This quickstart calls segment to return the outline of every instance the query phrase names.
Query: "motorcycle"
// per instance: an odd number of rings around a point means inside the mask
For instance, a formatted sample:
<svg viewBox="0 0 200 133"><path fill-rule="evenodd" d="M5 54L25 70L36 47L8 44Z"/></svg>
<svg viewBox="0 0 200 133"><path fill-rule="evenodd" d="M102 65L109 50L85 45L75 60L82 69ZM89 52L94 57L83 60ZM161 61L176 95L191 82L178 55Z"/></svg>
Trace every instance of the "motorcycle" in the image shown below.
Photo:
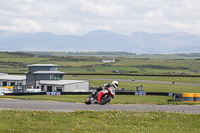
<svg viewBox="0 0 200 133"><path fill-rule="evenodd" d="M109 87L109 88L102 89L101 91L97 92L94 94L94 92L88 96L85 100L85 104L89 105L90 104L98 104L103 105L111 101L111 98L114 98L115 94L115 89L113 87Z"/></svg>

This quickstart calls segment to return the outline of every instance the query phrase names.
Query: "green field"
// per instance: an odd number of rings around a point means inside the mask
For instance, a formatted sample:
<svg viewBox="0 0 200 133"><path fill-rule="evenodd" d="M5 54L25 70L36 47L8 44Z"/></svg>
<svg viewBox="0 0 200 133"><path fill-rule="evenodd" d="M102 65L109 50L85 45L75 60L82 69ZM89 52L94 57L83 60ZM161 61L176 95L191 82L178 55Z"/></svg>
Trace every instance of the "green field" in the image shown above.
<svg viewBox="0 0 200 133"><path fill-rule="evenodd" d="M133 80L131 79L137 80L141 80L156 81L164 81L171 82L173 81L183 83L189 83L200 84L200 77L171 77L155 76L141 76L143 75L139 76L123 76L119 75L113 76L105 75L107 76L103 75L76 75L76 77L75 77L71 75L65 75L64 79L83 78L97 78L112 79L120 79Z"/></svg>
<svg viewBox="0 0 200 133"><path fill-rule="evenodd" d="M64 132L62 133L69 132L101 132L113 132L113 133L117 132L123 133L121 132L127 133L131 132L135 133L142 132L146 132L153 133L157 132L159 133L168 132L189 133L187 132L198 133L200 130L200 114L187 114L177 113L155 112L136 112L114 111L97 112L87 111L65 112L56 112L34 111L0 111L0 132L8 132L12 133L17 132L39 132L43 133L56 132Z"/></svg>
<svg viewBox="0 0 200 133"><path fill-rule="evenodd" d="M199 93L200 91L200 86L188 86L184 85L168 84L160 84L150 83L146 83L132 82L120 81L119 84L119 88L129 89L130 90L135 90L136 92L136 87L142 85L144 86L144 90L147 92L164 92L181 93ZM90 86L101 86L106 83L110 83L112 81L95 80L89 80L90 82Z"/></svg>
<svg viewBox="0 0 200 133"><path fill-rule="evenodd" d="M8 73L23 73L27 71L27 65L32 64L56 64L62 66L58 69L67 73L112 73L113 70L123 71L124 73L139 74L162 74L183 75L187 74L192 75L199 75L200 65L200 60L196 59L161 59L139 58L132 58L128 56L124 57L105 57L83 56L55 56L39 55L35 55L27 53L13 52L0 52L0 71ZM109 58L113 58L117 61L114 63L103 63L101 59L107 59Z"/></svg>
<svg viewBox="0 0 200 133"><path fill-rule="evenodd" d="M148 54L136 55L135 53L121 52L102 51L94 52L64 52L42 51L31 51L33 52L28 52L26 53L31 53L36 55L40 55L57 56L80 56L91 57L89 56L98 57L109 57L109 58L114 57L118 57L135 58L142 58L159 59L200 59L200 53L190 53L172 54Z"/></svg>

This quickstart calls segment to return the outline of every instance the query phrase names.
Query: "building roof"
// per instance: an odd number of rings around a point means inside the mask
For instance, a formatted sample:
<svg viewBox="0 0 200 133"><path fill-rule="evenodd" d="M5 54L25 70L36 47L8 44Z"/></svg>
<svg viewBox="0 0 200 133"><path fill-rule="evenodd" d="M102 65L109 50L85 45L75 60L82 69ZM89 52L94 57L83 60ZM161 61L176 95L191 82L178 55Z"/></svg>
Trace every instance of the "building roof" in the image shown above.
<svg viewBox="0 0 200 133"><path fill-rule="evenodd" d="M0 75L0 80L16 80L17 81L26 80L26 76L22 76L10 75Z"/></svg>
<svg viewBox="0 0 200 133"><path fill-rule="evenodd" d="M33 74L66 74L64 72L58 71L37 71L33 72Z"/></svg>
<svg viewBox="0 0 200 133"><path fill-rule="evenodd" d="M1 73L0 71L0 76L3 75L9 75L6 73Z"/></svg>
<svg viewBox="0 0 200 133"><path fill-rule="evenodd" d="M39 84L41 84L45 85L43 84L48 85L62 85L73 84L87 82L89 81L77 80L40 80Z"/></svg>
<svg viewBox="0 0 200 133"><path fill-rule="evenodd" d="M56 67L60 65L50 64L32 64L30 65L26 65L29 67L44 67L42 66L46 67L44 66Z"/></svg>

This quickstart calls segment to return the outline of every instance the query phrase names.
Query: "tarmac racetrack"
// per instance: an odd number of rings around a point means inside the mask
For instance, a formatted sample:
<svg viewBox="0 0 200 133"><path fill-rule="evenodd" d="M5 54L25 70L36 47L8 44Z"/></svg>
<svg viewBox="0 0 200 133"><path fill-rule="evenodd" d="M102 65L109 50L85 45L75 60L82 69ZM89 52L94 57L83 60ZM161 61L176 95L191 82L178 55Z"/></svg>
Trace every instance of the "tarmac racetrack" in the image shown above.
<svg viewBox="0 0 200 133"><path fill-rule="evenodd" d="M51 101L30 100L25 100L9 99L0 99L0 110L29 110L48 111L67 112L77 111L80 110L99 111L108 111L112 110L125 111L157 111L174 112L187 113L200 114L200 106L194 105L147 105L129 104L125 105L117 104L114 105L110 104L102 105L94 104L90 105L86 105L82 103L59 102Z"/></svg>

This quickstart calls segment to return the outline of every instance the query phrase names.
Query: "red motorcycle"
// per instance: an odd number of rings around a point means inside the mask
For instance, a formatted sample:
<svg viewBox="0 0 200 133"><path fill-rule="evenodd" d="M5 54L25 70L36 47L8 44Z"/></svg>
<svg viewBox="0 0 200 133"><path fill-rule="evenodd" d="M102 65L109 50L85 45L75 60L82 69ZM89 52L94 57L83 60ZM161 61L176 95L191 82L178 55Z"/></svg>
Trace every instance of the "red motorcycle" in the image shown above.
<svg viewBox="0 0 200 133"><path fill-rule="evenodd" d="M103 105L111 101L111 98L114 98L115 94L115 89L114 87L111 87L103 89L101 91L94 93L94 92L87 97L85 101L85 104L89 105L90 104L98 104Z"/></svg>

